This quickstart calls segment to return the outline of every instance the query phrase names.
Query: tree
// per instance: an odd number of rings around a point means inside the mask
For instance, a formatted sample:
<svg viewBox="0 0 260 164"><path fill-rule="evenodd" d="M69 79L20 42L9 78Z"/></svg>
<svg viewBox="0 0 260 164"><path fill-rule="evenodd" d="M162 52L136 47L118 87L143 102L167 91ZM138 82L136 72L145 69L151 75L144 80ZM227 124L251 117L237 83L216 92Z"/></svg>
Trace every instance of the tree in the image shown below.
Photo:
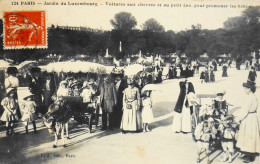
<svg viewBox="0 0 260 164"><path fill-rule="evenodd" d="M152 19L149 19L146 21L145 22L142 26L143 31L144 30L148 30L154 32L163 32L165 31L164 27L157 22L154 18L150 18Z"/></svg>
<svg viewBox="0 0 260 164"><path fill-rule="evenodd" d="M228 18L228 20L224 22L224 29L226 30L230 30L240 27L245 23L245 19L242 17L230 17L232 18Z"/></svg>
<svg viewBox="0 0 260 164"><path fill-rule="evenodd" d="M114 28L114 29L118 30L127 31L132 30L137 24L137 22L134 16L131 15L133 14L126 12L120 12L115 15L114 19L111 19L110 22Z"/></svg>
<svg viewBox="0 0 260 164"><path fill-rule="evenodd" d="M245 17L247 24L259 24L260 22L260 7L249 7L248 9L244 10L244 11L242 16Z"/></svg>

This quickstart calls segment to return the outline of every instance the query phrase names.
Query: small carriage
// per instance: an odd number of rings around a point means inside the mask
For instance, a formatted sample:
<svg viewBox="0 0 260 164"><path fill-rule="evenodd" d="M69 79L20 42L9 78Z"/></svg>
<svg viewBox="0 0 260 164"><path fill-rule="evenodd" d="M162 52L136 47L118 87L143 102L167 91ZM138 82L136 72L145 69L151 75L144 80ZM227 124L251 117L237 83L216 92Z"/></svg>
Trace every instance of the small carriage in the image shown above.
<svg viewBox="0 0 260 164"><path fill-rule="evenodd" d="M55 72L58 74L63 74L65 73L73 75L74 75L82 80L75 80L75 84L79 87L75 88L77 89L77 93L76 95L74 89L74 91L72 91L74 94L70 94L70 89L68 95L69 96L62 96L64 101L70 106L72 113L72 118L80 124L88 124L90 133L91 133L92 129L93 124L94 125L98 126L99 116L99 96L96 94L92 95L91 98L90 102L86 103L83 103L83 99L80 95L80 89L82 85L83 87L83 82L90 79L88 78L91 78L98 79L99 75L102 75L106 73L106 67L103 65L96 63L87 62L79 61L66 61L68 62L63 62L51 63L45 66L41 67L43 71L51 72ZM84 79L82 79L82 76L87 77Z"/></svg>

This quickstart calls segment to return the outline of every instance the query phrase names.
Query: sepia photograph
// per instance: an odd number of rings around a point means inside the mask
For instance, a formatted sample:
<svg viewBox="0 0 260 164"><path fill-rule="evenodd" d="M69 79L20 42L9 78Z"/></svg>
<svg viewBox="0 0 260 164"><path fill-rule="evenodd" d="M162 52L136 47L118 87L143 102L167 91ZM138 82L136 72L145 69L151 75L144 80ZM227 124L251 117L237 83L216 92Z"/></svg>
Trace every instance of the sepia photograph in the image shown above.
<svg viewBox="0 0 260 164"><path fill-rule="evenodd" d="M260 0L87 0L0 0L0 164L162 164L241 164L245 163L260 164L260 21Z"/></svg>

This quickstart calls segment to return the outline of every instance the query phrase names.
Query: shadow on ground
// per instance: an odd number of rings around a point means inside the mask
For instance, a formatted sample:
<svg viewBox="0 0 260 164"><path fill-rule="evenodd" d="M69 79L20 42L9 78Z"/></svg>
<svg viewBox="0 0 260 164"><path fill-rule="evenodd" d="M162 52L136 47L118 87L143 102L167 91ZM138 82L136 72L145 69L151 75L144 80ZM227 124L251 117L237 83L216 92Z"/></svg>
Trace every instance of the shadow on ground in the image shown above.
<svg viewBox="0 0 260 164"><path fill-rule="evenodd" d="M28 135L24 133L7 136L0 138L1 147L0 152L0 159L1 159L0 163L3 164L8 163L8 164L12 163L16 164L17 163L35 164L36 163L48 163L48 161L52 160L51 156L62 154L66 154L66 152L79 148L83 142L87 142L93 139L101 138L106 136L115 134L121 132L119 129L103 131L100 131L98 126L96 129L94 126L92 134L87 135L89 131L86 125L80 125L72 121L69 128L70 129L69 134L71 139L67 141L66 148L58 144L58 148L52 148L52 144L54 141L54 135L50 134L46 128L37 131L37 135L30 131ZM45 157L48 153L51 157ZM46 155L44 158L42 154ZM61 143L61 140L58 141Z"/></svg>

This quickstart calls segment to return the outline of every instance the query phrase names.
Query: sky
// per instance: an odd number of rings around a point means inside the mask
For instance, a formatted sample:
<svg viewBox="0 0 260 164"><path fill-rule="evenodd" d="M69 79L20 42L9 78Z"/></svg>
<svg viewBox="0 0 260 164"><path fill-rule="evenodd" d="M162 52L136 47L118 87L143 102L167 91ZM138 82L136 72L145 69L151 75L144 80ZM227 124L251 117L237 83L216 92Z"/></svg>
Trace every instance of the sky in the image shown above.
<svg viewBox="0 0 260 164"><path fill-rule="evenodd" d="M167 30L172 30L176 32L188 29L190 29L193 24L201 24L203 29L215 29L222 28L225 21L230 17L240 16L242 11L246 9L241 5L260 5L260 1L247 0L246 2L241 0L232 0L228 1L220 0L216 1L212 0L160 0L162 1L156 0L151 1L145 0L114 0L116 1L108 0L70 0L70 3L84 2L87 3L97 3L97 6L92 6L86 5L82 6L78 5L68 5L68 1L69 0L56 0L44 1L46 0L35 1L35 5L20 5L25 1L17 0L18 5L11 5L12 1L6 0L0 0L0 14L5 11L36 10L45 10L47 13L47 25L51 27L51 24L63 26L81 26L106 30L110 30L113 28L109 21L114 18L116 13L123 11L131 13L136 18L137 24L136 28L139 29L144 22L150 18L156 19ZM45 1L49 3L53 2L61 4L61 2L66 2L67 5L44 5ZM151 4L156 6L147 7L138 6L141 1L144 4ZM226 7L213 7L207 8L207 5L226 5ZM111 3L118 3L126 5L124 6L116 6ZM135 6L126 6L128 3L135 4ZM164 4L168 4L170 7L164 7ZM230 8L231 4L237 8ZM178 7L171 7L171 5L180 6ZM199 4L200 8L194 6ZM189 7L184 5L192 5ZM158 6L159 3L163 6Z"/></svg>

